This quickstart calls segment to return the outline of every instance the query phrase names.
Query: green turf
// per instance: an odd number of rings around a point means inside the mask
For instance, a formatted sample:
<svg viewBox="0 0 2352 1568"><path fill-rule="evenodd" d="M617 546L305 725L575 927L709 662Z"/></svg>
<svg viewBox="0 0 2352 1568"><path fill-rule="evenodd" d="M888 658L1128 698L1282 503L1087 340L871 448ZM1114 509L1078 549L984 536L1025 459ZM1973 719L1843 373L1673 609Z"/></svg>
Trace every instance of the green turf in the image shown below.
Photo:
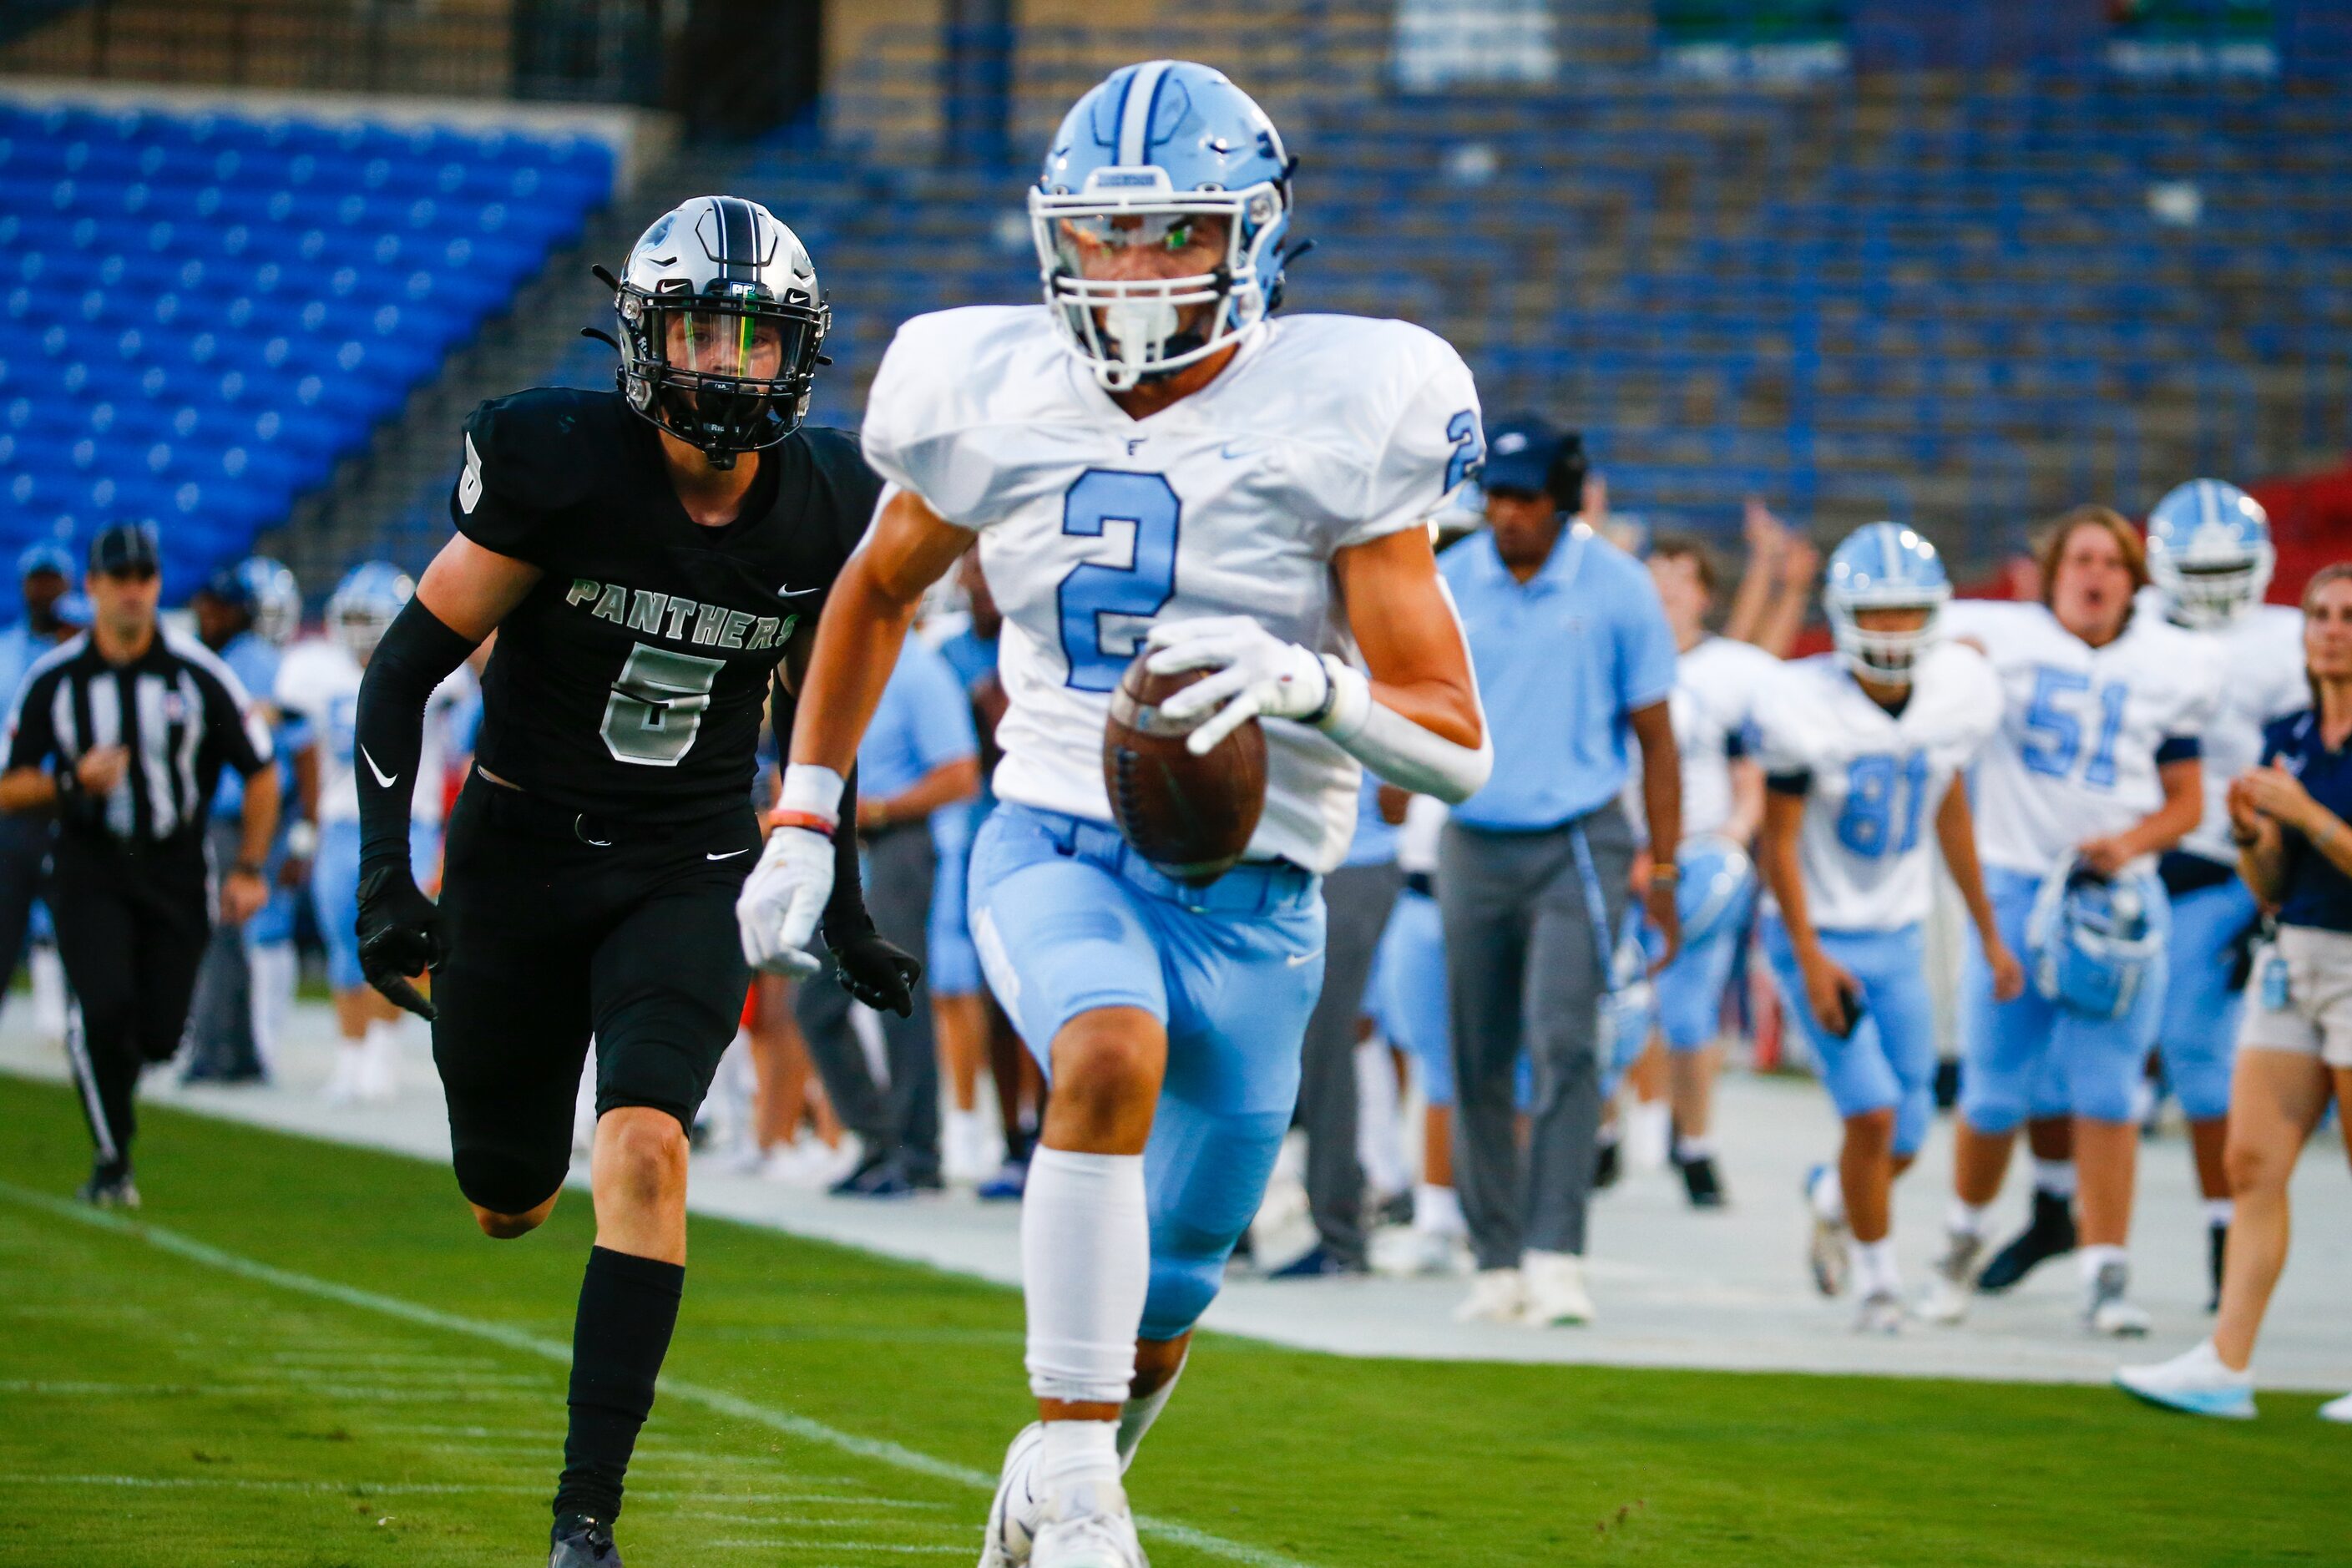
<svg viewBox="0 0 2352 1568"><path fill-rule="evenodd" d="M199 1260L127 1228L95 1228L25 1195L68 1193L87 1154L70 1100L61 1090L0 1077L0 1563L150 1565L520 1564L535 1561L562 1432L562 1367L529 1347L565 1342L589 1220L576 1196L527 1242L494 1246L472 1233L445 1172L415 1162L156 1111L142 1140L143 1221L211 1251ZM2343 1561L2352 1528L2352 1438L2312 1419L2313 1399L2266 1394L2262 1421L2239 1426L2162 1415L2104 1389L1344 1360L1208 1337L1131 1480L1139 1510L1259 1552L1326 1568L1566 1562L2095 1564ZM740 1563L866 1565L969 1562L986 1496L968 1481L897 1466L812 1435L807 1421L985 1473L1024 1415L1018 1298L1001 1289L740 1226L697 1220L688 1291L669 1371L700 1394L666 1394L643 1442L622 1535L633 1568ZM340 1285L481 1327L424 1324L320 1293ZM1236 1560L1164 1535L1150 1542L1158 1568Z"/></svg>

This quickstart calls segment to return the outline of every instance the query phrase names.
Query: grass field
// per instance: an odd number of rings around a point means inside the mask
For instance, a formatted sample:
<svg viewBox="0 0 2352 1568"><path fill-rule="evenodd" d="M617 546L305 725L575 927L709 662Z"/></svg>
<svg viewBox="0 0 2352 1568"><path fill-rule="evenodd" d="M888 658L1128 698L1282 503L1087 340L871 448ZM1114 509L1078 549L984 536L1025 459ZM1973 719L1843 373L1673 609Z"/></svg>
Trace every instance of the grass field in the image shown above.
<svg viewBox="0 0 2352 1568"><path fill-rule="evenodd" d="M96 1219L65 1201L88 1156L74 1107L63 1090L0 1077L0 1563L83 1567L535 1563L562 1432L563 1362L590 1218L577 1195L528 1241L494 1246L473 1234L445 1171L414 1162L160 1111L149 1115L141 1168L147 1205L134 1224ZM1562 1562L2091 1564L2345 1561L2352 1546L2352 1435L2312 1419L2315 1399L2267 1394L2256 1424L2202 1423L2146 1410L2105 1389L1333 1359L1208 1336L1131 1479L1156 1565L1555 1564ZM1019 1300L1008 1290L749 1227L697 1220L686 1305L664 1392L640 1448L621 1541L632 1564L880 1565L969 1561L1001 1444L1024 1421Z"/></svg>

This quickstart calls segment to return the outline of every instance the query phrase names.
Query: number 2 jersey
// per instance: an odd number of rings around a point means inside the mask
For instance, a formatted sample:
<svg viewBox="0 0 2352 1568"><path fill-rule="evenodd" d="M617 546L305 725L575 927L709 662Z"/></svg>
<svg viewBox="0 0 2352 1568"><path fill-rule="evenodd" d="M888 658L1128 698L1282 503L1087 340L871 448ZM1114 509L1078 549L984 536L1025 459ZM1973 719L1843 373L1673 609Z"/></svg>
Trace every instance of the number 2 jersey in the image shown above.
<svg viewBox="0 0 2352 1568"><path fill-rule="evenodd" d="M484 712L476 754L479 767L563 807L622 821L682 823L739 807L749 800L768 681L797 626L815 619L827 591L869 522L880 488L847 434L806 426L760 454L756 479L735 523L709 529L690 520L671 487L657 432L613 393L541 389L486 403L467 422L464 469L450 501L457 530L484 548L538 565L546 574L501 626L484 679Z"/></svg>
<svg viewBox="0 0 2352 1568"><path fill-rule="evenodd" d="M2164 797L2158 770L2170 761L2197 757L2219 695L2220 673L2204 639L2137 609L2118 637L2095 649L2070 632L2039 603L1955 600L1944 608L1945 635L1970 638L1983 646L2004 689L2002 728L1982 759L1974 798L1979 855L1986 865L2041 877L2082 842L2124 831L2157 809ZM2151 870L2154 858L2145 856L2131 870Z"/></svg>
<svg viewBox="0 0 2352 1568"><path fill-rule="evenodd" d="M1927 651L1915 668L1913 688L1899 714L1891 712L1864 692L1838 654L1821 654L1785 665L1757 705L1760 757L1774 792L1803 795L1807 802L1797 841L1810 920L1817 931L1892 931L1926 920L1931 901L1935 817L1955 776L1976 758L2000 721L2003 697L1990 664L1971 649L1944 642Z"/></svg>
<svg viewBox="0 0 2352 1568"><path fill-rule="evenodd" d="M1409 323L1335 316L1279 317L1245 335L1234 358L1207 387L1140 421L1124 412L1062 344L1043 307L982 307L921 315L900 328L872 387L863 435L866 458L886 479L917 493L947 521L980 533L980 561L1003 619L999 671L1011 705L997 735L1004 754L993 782L999 797L1091 819L1110 820L1100 755L1110 694L1154 620L1244 614L1283 639L1344 655L1351 649L1329 563L1336 551L1422 525L1474 468L1483 447L1475 393L1467 369L1444 342ZM1351 837L1360 769L1346 752L1311 726L1267 719L1268 779L1265 811L1247 854L1326 871L1340 862Z"/></svg>

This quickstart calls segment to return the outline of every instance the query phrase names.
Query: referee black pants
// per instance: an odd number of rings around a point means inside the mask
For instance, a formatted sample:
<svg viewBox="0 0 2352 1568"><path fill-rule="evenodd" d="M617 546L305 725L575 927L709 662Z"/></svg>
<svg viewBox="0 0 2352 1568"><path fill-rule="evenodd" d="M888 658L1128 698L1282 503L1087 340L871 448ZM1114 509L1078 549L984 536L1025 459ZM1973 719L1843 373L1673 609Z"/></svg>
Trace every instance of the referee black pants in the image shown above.
<svg viewBox="0 0 2352 1568"><path fill-rule="evenodd" d="M61 960L77 1003L68 1016L68 1050L102 1172L110 1175L128 1172L135 1127L134 1091L144 1066L171 1058L179 1045L210 929L209 878L200 840L170 843L136 856L68 831L58 839L48 895Z"/></svg>

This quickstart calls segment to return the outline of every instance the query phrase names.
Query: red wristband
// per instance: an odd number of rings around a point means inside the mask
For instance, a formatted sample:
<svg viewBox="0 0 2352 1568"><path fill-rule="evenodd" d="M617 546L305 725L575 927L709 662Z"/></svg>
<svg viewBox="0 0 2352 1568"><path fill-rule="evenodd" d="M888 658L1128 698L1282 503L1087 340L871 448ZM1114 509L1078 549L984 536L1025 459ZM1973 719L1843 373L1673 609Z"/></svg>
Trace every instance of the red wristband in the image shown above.
<svg viewBox="0 0 2352 1568"><path fill-rule="evenodd" d="M793 810L780 810L770 814L769 822L770 828L791 826L801 828L818 833L830 839L835 835L836 824L813 813Z"/></svg>

